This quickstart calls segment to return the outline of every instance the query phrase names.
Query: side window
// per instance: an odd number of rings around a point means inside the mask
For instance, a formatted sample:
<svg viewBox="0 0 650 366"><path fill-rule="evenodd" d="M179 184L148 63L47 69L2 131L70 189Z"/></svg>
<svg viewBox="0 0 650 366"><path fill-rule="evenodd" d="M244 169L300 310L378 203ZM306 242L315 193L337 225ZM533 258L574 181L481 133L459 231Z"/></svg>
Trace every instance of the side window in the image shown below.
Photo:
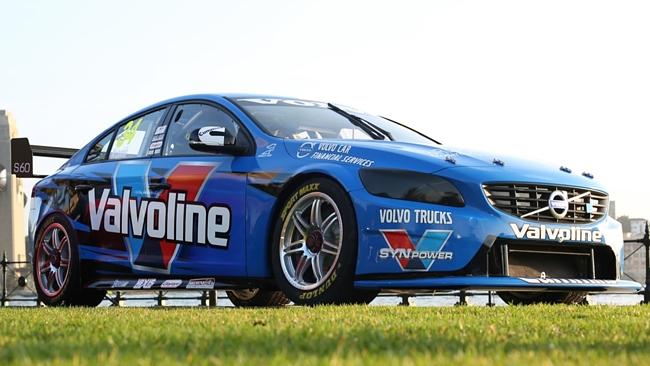
<svg viewBox="0 0 650 366"><path fill-rule="evenodd" d="M86 162L96 162L106 160L108 156L108 149L113 136L115 131L113 130L97 142L89 151L86 157Z"/></svg>
<svg viewBox="0 0 650 366"><path fill-rule="evenodd" d="M118 130L109 155L109 159L113 160L126 159L146 156L150 148L155 148L155 146L148 146L147 142L150 141L160 121L164 117L165 108L145 115L129 121L120 126ZM151 145L155 144L156 142L152 142Z"/></svg>
<svg viewBox="0 0 650 366"><path fill-rule="evenodd" d="M240 128L238 124L230 115L218 108L212 106L201 104L185 104L177 107L169 125L164 150L164 156L187 155L193 155L212 154L209 152L203 152L192 149L189 145L188 139L192 131L209 126L224 127L229 133L229 135L234 137L237 144L246 145L245 139L240 136Z"/></svg>

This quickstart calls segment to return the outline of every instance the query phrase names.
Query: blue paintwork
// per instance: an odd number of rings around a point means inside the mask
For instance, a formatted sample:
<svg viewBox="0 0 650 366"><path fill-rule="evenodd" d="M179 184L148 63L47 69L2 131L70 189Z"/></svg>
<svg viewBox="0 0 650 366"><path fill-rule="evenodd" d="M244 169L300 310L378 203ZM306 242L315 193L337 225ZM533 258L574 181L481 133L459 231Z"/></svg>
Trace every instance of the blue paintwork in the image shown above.
<svg viewBox="0 0 650 366"><path fill-rule="evenodd" d="M256 173L274 173L281 177L282 183L305 174L322 174L334 179L350 194L355 210L359 235L356 274L361 275L396 275L394 280L365 280L355 282L356 286L367 288L537 288L532 284L513 278L455 276L405 279L398 276L405 272L394 258L380 259L379 250L389 247L380 230L405 230L414 244L428 230L452 230L443 250L454 253L451 260L434 260L429 270L438 274L463 269L474 257L488 237L515 238L509 224L525 224L524 220L497 211L488 204L480 185L489 182L512 182L545 183L605 190L600 184L579 174L561 172L558 167L548 167L514 158L474 152L432 144L428 146L400 142L336 140L325 141L285 140L268 135L238 107L226 99L251 96L202 94L170 99L145 108L127 117L124 121L154 108L190 100L210 101L226 108L247 128L257 145L254 156L231 157L213 156L137 159L129 161L82 164L83 158L95 141L91 142L70 159L65 168L37 184L35 216L31 223L31 232L52 212L64 212L77 230L82 241L80 253L84 261L95 261L114 265L113 269L96 269L95 274L106 277L123 275L119 268L133 275L211 276L255 279L272 277L269 255L269 237L275 221L274 214L279 203L276 197L255 187L260 180ZM133 266L133 254L129 255L129 250L139 251L144 239L129 237L110 246L103 245L100 238L89 233L88 225L79 222L79 208L70 200L71 190L60 182L70 179L99 180L115 176L114 194L119 195L124 186L132 187L137 197L157 197L147 187L145 175L151 178L156 170L165 171L184 163L217 164L198 200L208 205L214 203L225 204L232 209L232 231L227 249L218 249L202 246L183 245L167 271L151 271ZM305 143L317 144L321 142L350 146L346 155L372 160L372 168L393 168L435 174L450 180L462 193L467 206L461 208L398 200L373 196L366 191L359 177L359 164L300 158ZM453 222L448 224L402 223L380 223L380 209L398 209L438 211L450 214ZM604 245L611 246L621 263L623 244L620 223L608 217L600 222L581 226L587 229L598 229L604 234ZM622 289L639 289L639 284L620 281L604 285L571 285L589 290ZM273 143L275 147L270 156L260 157ZM492 163L494 158L502 159L504 166ZM546 224L550 227L567 227L562 225Z"/></svg>

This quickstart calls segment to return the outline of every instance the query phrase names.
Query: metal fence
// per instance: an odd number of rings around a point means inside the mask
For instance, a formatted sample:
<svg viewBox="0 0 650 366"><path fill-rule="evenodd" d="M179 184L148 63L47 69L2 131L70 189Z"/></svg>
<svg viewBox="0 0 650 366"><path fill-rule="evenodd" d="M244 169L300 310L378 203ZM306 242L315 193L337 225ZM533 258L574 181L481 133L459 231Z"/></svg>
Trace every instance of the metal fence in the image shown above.
<svg viewBox="0 0 650 366"><path fill-rule="evenodd" d="M0 263L2 274L0 306L40 306L35 287L32 270L31 261L8 261L7 256L4 252ZM113 306L122 306L129 302L148 303L154 306L165 306L170 301L193 301L201 306L214 307L218 305L219 299L224 301L228 298L223 291L211 290L203 291L175 290L173 291L158 291L146 294L120 291L109 291L105 299ZM478 296L487 296L487 306L494 306L493 291L455 291L454 292L436 293L407 294L391 293L381 294L382 297L398 297L400 305L409 305L411 298L425 296L441 296L457 298L456 305L467 305L467 297ZM623 259L629 258L643 248L645 248L645 290L650 283L650 230L647 223L644 237L640 239L626 240L625 243L636 243L640 245ZM644 297L641 303L650 304L650 291L641 291Z"/></svg>
<svg viewBox="0 0 650 366"><path fill-rule="evenodd" d="M180 290L166 291L142 292L109 291L104 299L112 306L123 306L127 305L150 306L167 306L170 301L177 303L185 301L185 304L180 306L196 305L210 307L216 307L221 302L227 301L228 298L223 291L211 290L200 291ZM2 271L0 306L41 306L36 293L31 262L27 261L8 261L5 252L0 263ZM378 296L386 298L396 298L399 305L410 305L412 298L428 296L452 297L457 298L455 305L467 305L467 298L479 295L487 296L487 306L494 306L492 292L480 291L456 291L440 293L410 293L406 294L394 293L385 293Z"/></svg>
<svg viewBox="0 0 650 366"><path fill-rule="evenodd" d="M624 261L633 256L639 250L644 247L645 249L645 284L644 288L642 292L644 297L642 303L645 304L650 304L650 291L648 291L650 284L650 225L647 221L645 227L645 232L643 238L639 239L625 240L625 243L636 243L640 245L633 251L624 257Z"/></svg>
<svg viewBox="0 0 650 366"><path fill-rule="evenodd" d="M2 271L0 306L4 307L9 306L39 306L43 305L39 302L35 286L31 261L9 261L4 252L0 264ZM168 291L158 291L144 295L137 295L129 296L123 291L110 291L105 298L112 306L123 306L128 301L135 301L139 302L148 301L153 301L155 306L165 306L169 300L195 300L202 306L217 306L218 299L226 300L227 296L219 297L217 290L205 291L182 291L178 290L172 297Z"/></svg>

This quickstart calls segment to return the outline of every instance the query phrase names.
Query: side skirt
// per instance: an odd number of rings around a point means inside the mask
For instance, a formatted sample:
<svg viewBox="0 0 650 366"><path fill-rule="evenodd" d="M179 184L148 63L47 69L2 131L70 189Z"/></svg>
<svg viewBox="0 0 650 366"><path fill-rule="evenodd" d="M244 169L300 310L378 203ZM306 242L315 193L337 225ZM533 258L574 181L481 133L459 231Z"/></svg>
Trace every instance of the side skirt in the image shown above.
<svg viewBox="0 0 650 366"><path fill-rule="evenodd" d="M91 288L109 290L202 290L229 289L274 288L273 282L268 279L253 279L247 278L246 280L238 279L218 279L214 277L188 278L160 278L141 276L136 278L127 278L99 279L88 284L84 287Z"/></svg>

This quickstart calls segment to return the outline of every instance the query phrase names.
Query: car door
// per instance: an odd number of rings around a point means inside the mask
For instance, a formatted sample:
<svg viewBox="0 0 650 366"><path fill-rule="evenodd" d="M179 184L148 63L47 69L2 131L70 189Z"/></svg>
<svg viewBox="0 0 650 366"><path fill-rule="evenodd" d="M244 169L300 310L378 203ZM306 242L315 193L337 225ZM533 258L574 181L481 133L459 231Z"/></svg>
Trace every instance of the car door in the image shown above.
<svg viewBox="0 0 650 366"><path fill-rule="evenodd" d="M225 277L238 277L246 275L245 240L246 214L245 210L246 168L253 157L194 150L188 141L192 133L196 134L200 131L223 131L243 147L243 151L251 151L252 142L241 125L232 114L220 106L203 102L191 102L176 106L166 127L167 131L161 155L154 158L149 177L164 188L159 198L167 203L166 237L160 242L160 247L152 248L151 259L158 256L159 263L173 275L187 275Z"/></svg>
<svg viewBox="0 0 650 366"><path fill-rule="evenodd" d="M144 235L135 235L130 217L136 216L143 200L155 199L156 190L149 187L148 174L151 164L150 156L155 154L156 148L152 149L153 140L163 123L168 108L164 107L138 115L119 124L113 129L99 138L89 150L84 162L73 172L74 180L71 185L74 192L73 201L77 202L76 224L80 242L79 252L82 264L93 263L89 267L96 273L113 276L128 275L142 271L149 271L149 268L137 266L136 260L144 242L150 240Z"/></svg>

